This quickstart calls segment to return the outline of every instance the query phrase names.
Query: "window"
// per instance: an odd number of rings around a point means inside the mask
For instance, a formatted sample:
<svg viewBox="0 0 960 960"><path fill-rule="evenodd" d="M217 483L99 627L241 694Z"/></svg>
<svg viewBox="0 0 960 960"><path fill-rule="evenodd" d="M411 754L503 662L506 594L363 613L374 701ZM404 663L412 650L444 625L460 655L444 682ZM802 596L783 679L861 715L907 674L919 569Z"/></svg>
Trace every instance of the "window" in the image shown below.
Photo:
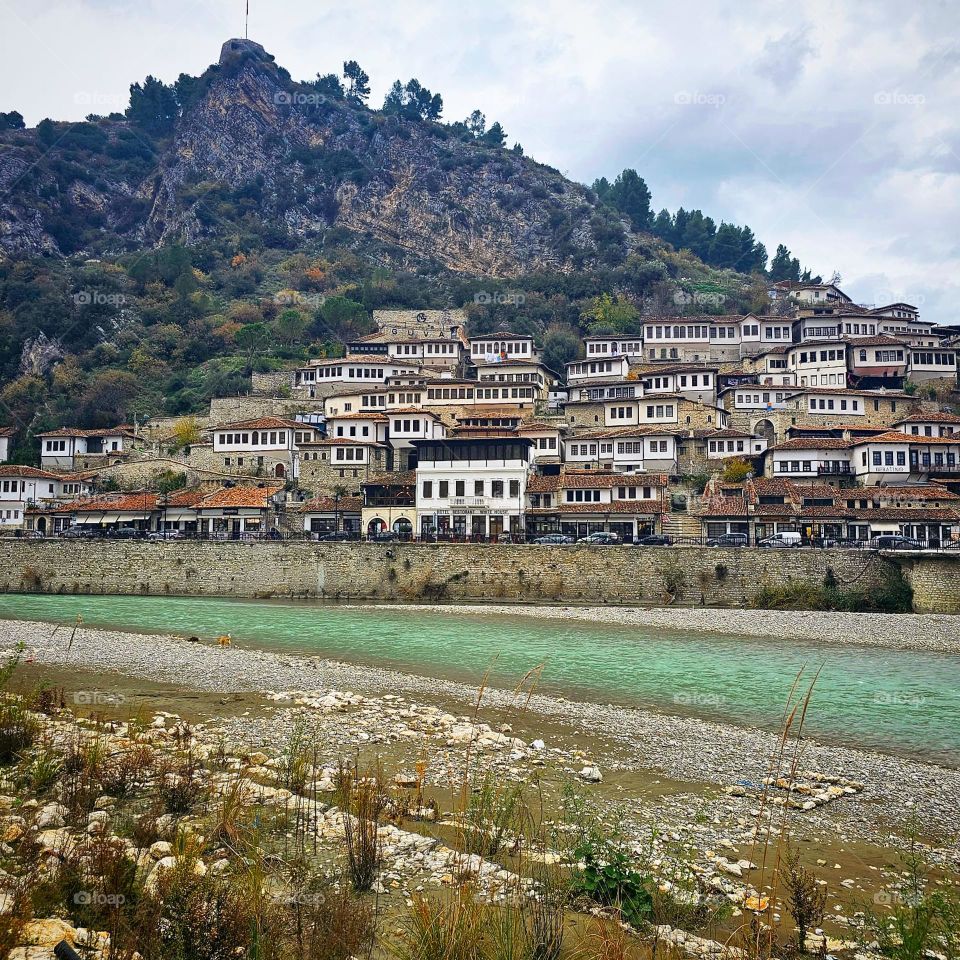
<svg viewBox="0 0 960 960"><path fill-rule="evenodd" d="M476 480L474 484L474 496L483 496L484 492L484 481L480 480Z"/></svg>
<svg viewBox="0 0 960 960"><path fill-rule="evenodd" d="M491 496L494 498L503 498L504 494L504 486L503 481L495 480L491 482Z"/></svg>
<svg viewBox="0 0 960 960"><path fill-rule="evenodd" d="M424 481L422 487L422 492L423 498L428 499L432 498L433 494L433 486L432 481Z"/></svg>
<svg viewBox="0 0 960 960"><path fill-rule="evenodd" d="M461 480L457 480L455 483L455 496L460 497L465 496L465 481Z"/></svg>
<svg viewBox="0 0 960 960"><path fill-rule="evenodd" d="M441 499L449 497L449 481L439 481L438 486L438 495Z"/></svg>
<svg viewBox="0 0 960 960"><path fill-rule="evenodd" d="M520 493L520 480L510 480L509 484L510 498L519 497Z"/></svg>

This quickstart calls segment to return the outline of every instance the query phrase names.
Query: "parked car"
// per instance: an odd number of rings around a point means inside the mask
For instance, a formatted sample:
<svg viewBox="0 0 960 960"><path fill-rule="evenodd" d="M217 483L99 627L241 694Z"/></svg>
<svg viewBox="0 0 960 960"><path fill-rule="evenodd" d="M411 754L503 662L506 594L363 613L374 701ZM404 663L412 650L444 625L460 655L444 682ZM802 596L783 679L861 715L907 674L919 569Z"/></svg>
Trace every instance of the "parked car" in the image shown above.
<svg viewBox="0 0 960 960"><path fill-rule="evenodd" d="M712 547L743 547L749 545L749 538L747 534L739 533L728 533L707 540L707 546Z"/></svg>
<svg viewBox="0 0 960 960"><path fill-rule="evenodd" d="M609 532L597 532L579 539L577 542L581 544L596 545L615 545L621 542L618 534Z"/></svg>
<svg viewBox="0 0 960 960"><path fill-rule="evenodd" d="M338 531L319 535L318 540L322 542L338 542L351 541L356 539L355 535L348 531Z"/></svg>
<svg viewBox="0 0 960 960"><path fill-rule="evenodd" d="M179 540L184 538L184 533L179 530L169 530L165 531L154 531L147 535L147 539L150 541L158 541Z"/></svg>
<svg viewBox="0 0 960 960"><path fill-rule="evenodd" d="M397 533L390 531L383 531L378 533L367 535L367 542L384 543L392 543L396 542L400 539Z"/></svg>
<svg viewBox="0 0 960 960"><path fill-rule="evenodd" d="M876 549L903 549L920 550L925 548L925 544L921 541L898 534L884 534L874 537L870 542L870 546Z"/></svg>
<svg viewBox="0 0 960 960"><path fill-rule="evenodd" d="M802 535L798 532L784 531L763 539L758 542L757 546L765 548L798 547L802 546Z"/></svg>
<svg viewBox="0 0 960 960"><path fill-rule="evenodd" d="M636 546L672 546L674 541L672 537L664 534L658 535L649 535L636 541Z"/></svg>
<svg viewBox="0 0 960 960"><path fill-rule="evenodd" d="M146 537L146 532L136 527L122 526L110 530L106 533L110 538L119 539L141 539Z"/></svg>
<svg viewBox="0 0 960 960"><path fill-rule="evenodd" d="M549 534L536 538L533 542L539 545L567 545L575 543L575 539L571 536L564 534Z"/></svg>
<svg viewBox="0 0 960 960"><path fill-rule="evenodd" d="M76 539L74 538L89 538L96 535L84 526L79 525L69 527L60 531L59 536L62 538Z"/></svg>

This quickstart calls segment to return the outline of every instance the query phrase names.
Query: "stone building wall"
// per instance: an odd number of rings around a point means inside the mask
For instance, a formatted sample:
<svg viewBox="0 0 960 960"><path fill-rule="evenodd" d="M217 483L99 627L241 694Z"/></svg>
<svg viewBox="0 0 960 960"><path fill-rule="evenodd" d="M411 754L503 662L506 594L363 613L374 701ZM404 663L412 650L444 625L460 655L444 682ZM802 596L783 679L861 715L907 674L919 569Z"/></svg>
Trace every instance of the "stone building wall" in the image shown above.
<svg viewBox="0 0 960 960"><path fill-rule="evenodd" d="M556 547L506 545L394 544L285 542L275 543L201 542L154 543L137 541L18 540L0 539L0 592L92 593L337 599L341 600L535 602L662 605L672 595L676 604L687 606L742 606L762 587L798 582L821 585L829 567L840 585L850 583L863 590L883 583L898 563L914 587L916 608L925 612L960 612L960 556L936 555L909 558L847 551L706 550L698 548Z"/></svg>

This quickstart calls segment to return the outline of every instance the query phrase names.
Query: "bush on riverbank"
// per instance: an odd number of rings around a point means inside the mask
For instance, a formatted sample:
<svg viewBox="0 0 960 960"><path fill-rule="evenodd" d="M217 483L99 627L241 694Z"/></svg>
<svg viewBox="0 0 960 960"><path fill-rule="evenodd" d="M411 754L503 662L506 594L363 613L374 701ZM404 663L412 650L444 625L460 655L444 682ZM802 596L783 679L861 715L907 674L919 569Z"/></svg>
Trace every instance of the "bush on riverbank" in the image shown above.
<svg viewBox="0 0 960 960"><path fill-rule="evenodd" d="M810 610L868 613L913 613L913 591L903 578L899 570L890 570L884 583L870 589L862 589L851 586L844 588L836 579L829 567L822 585L795 582L780 586L763 585L750 600L750 606L757 609Z"/></svg>

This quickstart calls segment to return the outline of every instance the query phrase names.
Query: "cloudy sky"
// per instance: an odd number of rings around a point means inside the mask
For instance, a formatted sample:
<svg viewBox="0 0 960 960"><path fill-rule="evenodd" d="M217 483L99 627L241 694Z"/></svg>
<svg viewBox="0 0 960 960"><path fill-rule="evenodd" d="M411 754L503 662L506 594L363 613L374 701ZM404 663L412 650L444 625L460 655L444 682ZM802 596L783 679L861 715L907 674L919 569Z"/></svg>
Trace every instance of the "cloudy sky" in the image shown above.
<svg viewBox="0 0 960 960"><path fill-rule="evenodd" d="M960 46L954 0L775 2L771 0L593 0L491 0L470 4L455 0L251 0L250 31L299 80L339 70L344 58L356 58L370 75L377 105L394 79L414 76L445 99L444 119L461 119L477 106L535 157L584 182L634 166L649 183L655 208L699 207L716 219L749 224L772 253L781 241L818 273L841 272L845 289L861 303L905 300L919 305L925 318L960 324L960 133ZM150 73L170 82L182 71L197 74L217 58L222 40L243 34L244 0L0 0L4 26L0 72L0 110L19 109L31 125L46 116L63 120L124 107L129 83Z"/></svg>

